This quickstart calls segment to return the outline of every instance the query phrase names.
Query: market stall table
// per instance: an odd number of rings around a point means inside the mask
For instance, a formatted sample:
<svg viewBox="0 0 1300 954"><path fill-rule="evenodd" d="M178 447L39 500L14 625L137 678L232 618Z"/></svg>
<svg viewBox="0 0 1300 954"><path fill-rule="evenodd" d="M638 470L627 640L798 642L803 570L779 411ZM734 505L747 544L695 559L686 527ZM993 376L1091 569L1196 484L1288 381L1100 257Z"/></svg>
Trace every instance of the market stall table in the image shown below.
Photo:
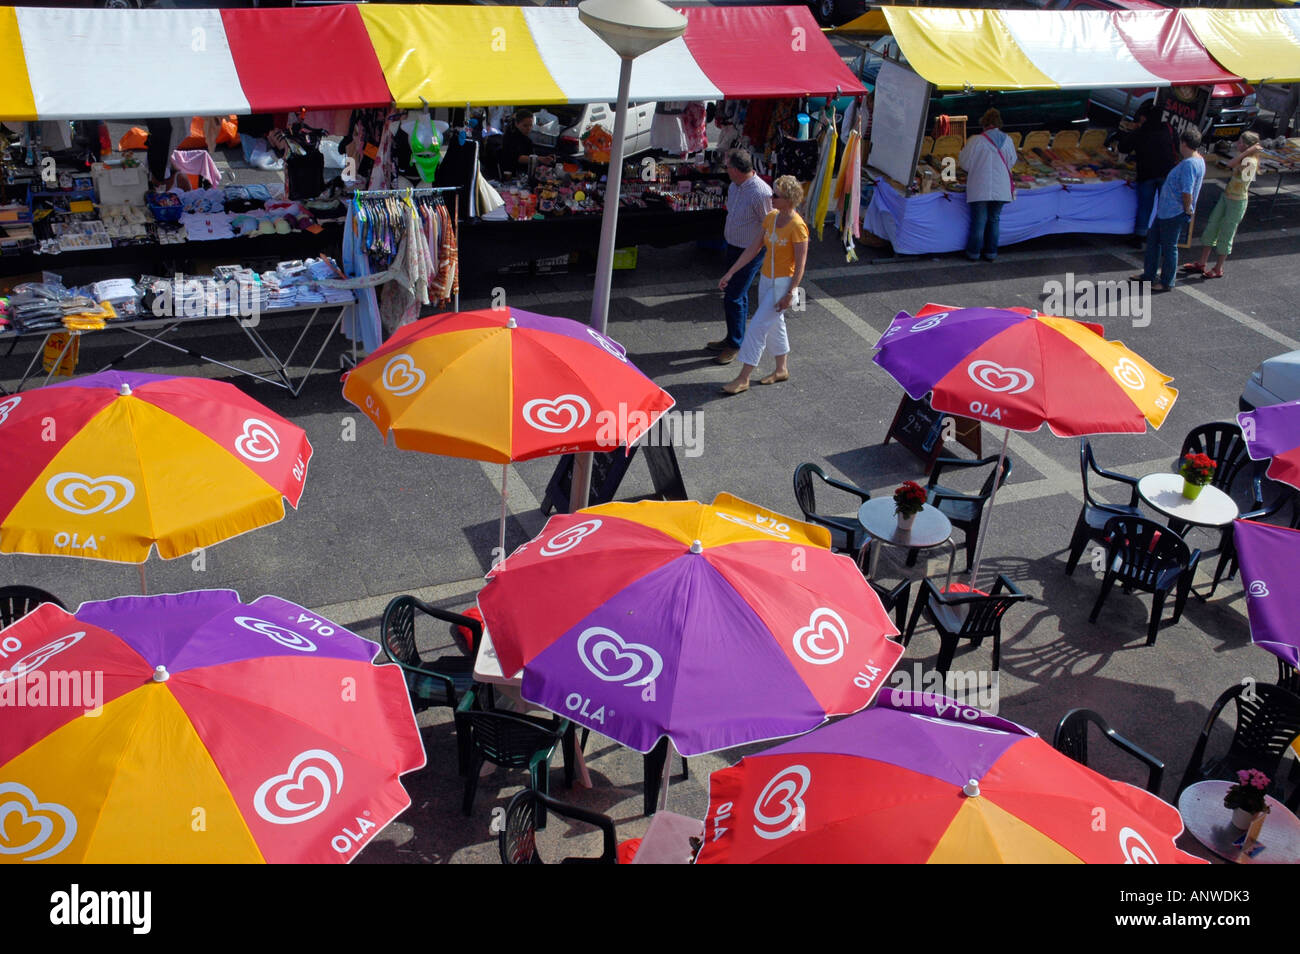
<svg viewBox="0 0 1300 954"><path fill-rule="evenodd" d="M952 525L947 516L929 503L917 515L910 531L901 531L898 526L898 518L892 497L881 497L865 502L859 509L858 520L871 539L863 549L871 551L866 571L867 579L875 579L880 544L910 549L928 549L947 543L950 549L950 554L945 588L951 584L956 549L952 539ZM859 564L864 562L860 553Z"/></svg>
<svg viewBox="0 0 1300 954"><path fill-rule="evenodd" d="M1157 473L1144 476L1139 480L1137 489L1144 502L1170 519L1169 527L1172 531L1181 535L1189 525L1213 528L1221 528L1230 524L1239 515L1239 508L1229 495L1210 485L1204 486L1196 499L1190 499L1182 495L1184 478L1174 473Z"/></svg>
<svg viewBox="0 0 1300 954"><path fill-rule="evenodd" d="M150 344L157 344L260 381L288 390L294 397L298 397L347 313L355 305L355 298L345 301L284 308L268 308L260 311L255 318L227 315L178 318L171 317L119 320L111 321L104 329L92 331L62 329L0 333L0 344L7 341L15 344L23 338L40 339L39 343L14 391L21 391L32 375L45 352L45 345L53 334L67 334L67 339L51 367L57 369L75 341L83 335L97 335L107 332L120 331L144 340L97 370L110 370ZM259 354L268 362L273 377L239 367L168 340L178 329L199 323L233 322L245 335ZM281 357L262 335L265 320L307 315L306 323L287 354ZM319 315L335 310L336 315L307 367L296 380L289 374L289 366ZM52 371L46 375L46 384L53 375Z"/></svg>
<svg viewBox="0 0 1300 954"><path fill-rule="evenodd" d="M1265 796L1269 808L1255 848L1260 849L1250 854L1243 853L1241 846L1234 843L1247 833L1231 825L1231 810L1224 806L1223 800L1232 783L1222 780L1207 780L1190 786L1180 794L1177 807L1187 829L1196 839L1227 861L1242 864L1300 864L1300 820L1274 797Z"/></svg>
<svg viewBox="0 0 1300 954"><path fill-rule="evenodd" d="M1121 180L1017 189L1016 199L1003 207L1000 223L1000 247L1043 236L1063 233L1132 234L1136 213L1137 194L1131 183ZM958 192L943 191L904 196L885 179L877 179L871 202L863 214L862 228L890 242L897 254L923 254L958 251L964 249L970 225L965 195Z"/></svg>

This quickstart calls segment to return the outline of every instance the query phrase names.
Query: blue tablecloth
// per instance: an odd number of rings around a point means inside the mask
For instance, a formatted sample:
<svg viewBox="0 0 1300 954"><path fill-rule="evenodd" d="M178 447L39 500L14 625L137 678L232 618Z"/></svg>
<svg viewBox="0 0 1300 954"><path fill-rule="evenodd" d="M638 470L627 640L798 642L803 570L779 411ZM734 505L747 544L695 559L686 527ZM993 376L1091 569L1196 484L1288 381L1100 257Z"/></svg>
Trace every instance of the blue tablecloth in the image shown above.
<svg viewBox="0 0 1300 954"><path fill-rule="evenodd" d="M1120 180L1018 190L1016 200L1003 207L1000 223L1000 247L1046 235L1067 233L1130 234L1134 228L1137 192L1130 183ZM871 201L863 216L863 227L879 237L889 240L898 254L918 254L957 251L965 247L969 226L969 212L963 193L938 192L904 198L888 184L878 179Z"/></svg>

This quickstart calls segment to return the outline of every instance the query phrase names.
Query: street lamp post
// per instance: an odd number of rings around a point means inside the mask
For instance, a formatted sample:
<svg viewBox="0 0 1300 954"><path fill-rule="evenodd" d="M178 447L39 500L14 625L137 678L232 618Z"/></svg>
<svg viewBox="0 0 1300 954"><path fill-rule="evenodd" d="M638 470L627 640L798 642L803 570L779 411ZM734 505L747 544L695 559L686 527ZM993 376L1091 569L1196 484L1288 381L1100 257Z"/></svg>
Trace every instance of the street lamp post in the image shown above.
<svg viewBox="0 0 1300 954"><path fill-rule="evenodd" d="M579 19L596 33L621 59L620 75L608 177L606 187L590 325L601 334L606 333L613 265L632 65L635 58L682 35L688 25L685 17L658 0L584 0L579 6ZM571 485L570 513L588 505L593 455L588 452L576 455Z"/></svg>

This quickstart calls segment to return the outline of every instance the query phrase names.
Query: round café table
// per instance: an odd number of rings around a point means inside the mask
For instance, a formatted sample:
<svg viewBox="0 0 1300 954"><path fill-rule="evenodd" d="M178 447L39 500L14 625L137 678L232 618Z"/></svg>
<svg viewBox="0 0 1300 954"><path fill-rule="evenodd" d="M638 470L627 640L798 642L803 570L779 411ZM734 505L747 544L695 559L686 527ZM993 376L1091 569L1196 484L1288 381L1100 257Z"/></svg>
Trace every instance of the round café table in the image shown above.
<svg viewBox="0 0 1300 954"><path fill-rule="evenodd" d="M870 538L859 557L860 566L865 554L870 551L866 573L867 579L875 579L880 546L885 545L909 549L929 549L948 543L950 554L946 586L951 583L955 560L956 548L951 539L953 527L947 516L929 503L917 514L910 531L900 531L893 496L882 497L863 502L858 513L858 521Z"/></svg>
<svg viewBox="0 0 1300 954"><path fill-rule="evenodd" d="M1182 491L1184 480L1180 475L1171 473L1154 473L1140 478L1137 487L1141 499L1154 509L1169 518L1169 528L1181 536L1189 525L1222 529L1239 516L1239 508L1229 495L1214 486L1205 485L1195 500L1184 497Z"/></svg>
<svg viewBox="0 0 1300 954"><path fill-rule="evenodd" d="M1180 794L1177 808L1189 833L1208 848L1227 861L1242 864L1300 864L1300 820L1274 797L1265 796L1269 809L1255 847L1260 850L1249 856L1233 843L1246 833L1231 824L1231 810L1224 807L1223 800L1232 783L1221 780L1207 780L1190 786Z"/></svg>

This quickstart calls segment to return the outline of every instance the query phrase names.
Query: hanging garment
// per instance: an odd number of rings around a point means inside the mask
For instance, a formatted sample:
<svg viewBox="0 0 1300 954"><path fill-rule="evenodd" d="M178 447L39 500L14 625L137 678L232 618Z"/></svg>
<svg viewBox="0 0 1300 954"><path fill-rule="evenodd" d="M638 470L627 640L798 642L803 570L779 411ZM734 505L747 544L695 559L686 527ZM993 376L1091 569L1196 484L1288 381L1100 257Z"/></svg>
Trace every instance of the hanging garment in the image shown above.
<svg viewBox="0 0 1300 954"><path fill-rule="evenodd" d="M707 110L702 102L691 102L683 113L682 120L684 133L688 152L699 152L708 149L708 140L706 128L706 120Z"/></svg>
<svg viewBox="0 0 1300 954"><path fill-rule="evenodd" d="M823 161L822 171L819 173L821 184L816 207L815 224L819 240L823 237L824 222L829 204L838 144L838 137L833 113L830 122L826 127L823 147L825 155Z"/></svg>
<svg viewBox="0 0 1300 954"><path fill-rule="evenodd" d="M435 129L430 113L426 110L417 120L410 136L411 160L419 172L422 181L432 183L436 177L437 169L442 160L440 137ZM420 129L422 119L424 128Z"/></svg>
<svg viewBox="0 0 1300 954"><path fill-rule="evenodd" d="M182 173L199 176L207 181L210 185L215 186L220 184L222 175L211 154L205 150L176 150L171 155L169 160L171 168Z"/></svg>
<svg viewBox="0 0 1300 954"><path fill-rule="evenodd" d="M439 217L440 225L439 229L440 239L437 253L438 257L438 268L430 298L436 301L446 301L452 299L458 292L459 287L458 274L458 250L456 236L451 215L445 204L439 203L434 210Z"/></svg>
<svg viewBox="0 0 1300 954"><path fill-rule="evenodd" d="M383 338L377 297L373 287L359 287L357 291L357 303L345 315L342 327L345 335L350 341L360 342L363 350L368 354L378 348ZM348 213L344 228L343 249L343 266L347 275L364 278L371 276L370 262L365 246L364 226L359 204L355 201L348 204Z"/></svg>

